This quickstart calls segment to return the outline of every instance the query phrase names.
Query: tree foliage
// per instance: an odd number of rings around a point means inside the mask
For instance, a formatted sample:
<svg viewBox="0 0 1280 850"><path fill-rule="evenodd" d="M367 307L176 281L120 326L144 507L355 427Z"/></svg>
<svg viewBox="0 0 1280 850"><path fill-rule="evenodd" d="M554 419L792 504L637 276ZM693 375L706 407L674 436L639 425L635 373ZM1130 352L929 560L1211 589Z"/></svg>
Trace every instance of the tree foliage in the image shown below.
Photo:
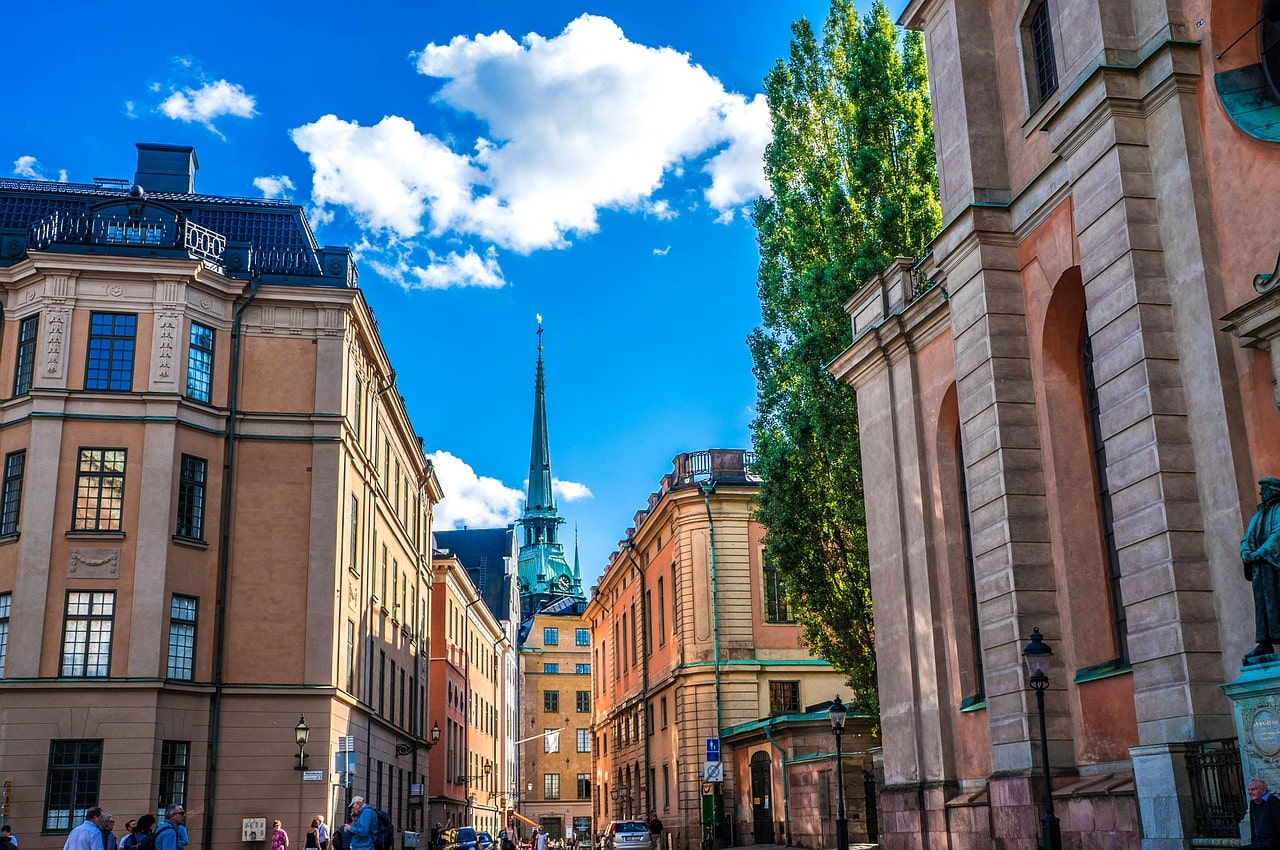
<svg viewBox="0 0 1280 850"><path fill-rule="evenodd" d="M940 225L932 132L922 40L917 32L900 34L880 0L861 18L849 0L832 0L820 40L805 18L793 24L790 56L773 67L765 86L774 128L764 163L772 194L758 202L753 214L761 255L757 282L764 324L748 338L759 388L753 436L762 483L757 514L766 529L766 557L776 566L810 648L848 676L857 703L876 712L874 642L855 393L833 379L824 367L850 344L850 326L842 306L860 285L898 256L919 256Z"/></svg>

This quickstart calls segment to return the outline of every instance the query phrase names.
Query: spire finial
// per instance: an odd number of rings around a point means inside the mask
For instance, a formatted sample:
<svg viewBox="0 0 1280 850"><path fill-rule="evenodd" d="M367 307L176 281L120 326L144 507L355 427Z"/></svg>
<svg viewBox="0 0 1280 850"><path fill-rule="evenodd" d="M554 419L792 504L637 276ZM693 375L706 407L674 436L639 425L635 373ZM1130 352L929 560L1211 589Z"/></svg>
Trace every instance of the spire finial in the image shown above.
<svg viewBox="0 0 1280 850"><path fill-rule="evenodd" d="M538 338L538 343L537 347L539 354L543 350L542 341L543 328L542 323L542 316L540 313L536 315L538 325L536 333Z"/></svg>

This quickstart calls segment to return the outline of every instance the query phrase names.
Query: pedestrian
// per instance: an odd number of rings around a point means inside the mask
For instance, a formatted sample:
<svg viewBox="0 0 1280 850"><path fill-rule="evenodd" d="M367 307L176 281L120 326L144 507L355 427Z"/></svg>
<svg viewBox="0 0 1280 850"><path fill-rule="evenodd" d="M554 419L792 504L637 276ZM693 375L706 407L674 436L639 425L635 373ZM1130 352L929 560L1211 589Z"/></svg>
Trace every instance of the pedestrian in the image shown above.
<svg viewBox="0 0 1280 850"><path fill-rule="evenodd" d="M129 821L127 825L129 833L121 841L119 845L120 850L127 850L139 842L154 830L156 822L155 816L148 813L135 820Z"/></svg>
<svg viewBox="0 0 1280 850"><path fill-rule="evenodd" d="M166 820L156 829L155 850L179 850L188 844L188 838L185 826L186 814L184 804L174 803L167 806L165 810ZM140 825L144 818L140 818Z"/></svg>
<svg viewBox="0 0 1280 850"><path fill-rule="evenodd" d="M323 815L319 815L316 819L318 823L317 835L319 843L320 850L330 850L331 835Z"/></svg>
<svg viewBox="0 0 1280 850"><path fill-rule="evenodd" d="M273 830L270 839L270 850L288 850L289 844L289 837L287 832L283 829L281 821L273 820Z"/></svg>
<svg viewBox="0 0 1280 850"><path fill-rule="evenodd" d="M70 831L64 845L64 850L101 850L102 844L102 833L103 812L100 807L94 806L88 808L85 813L85 820Z"/></svg>
<svg viewBox="0 0 1280 850"><path fill-rule="evenodd" d="M0 829L0 850L17 850L18 846L18 840L13 834L9 824L5 824Z"/></svg>
<svg viewBox="0 0 1280 850"><path fill-rule="evenodd" d="M374 810L366 805L363 797L357 796L352 798L351 809L352 820L343 827L347 834L347 850L373 850L374 839L377 829L377 816Z"/></svg>
<svg viewBox="0 0 1280 850"><path fill-rule="evenodd" d="M314 818L306 833L304 847L308 850L320 850L319 835L319 827L320 823L318 818Z"/></svg>
<svg viewBox="0 0 1280 850"><path fill-rule="evenodd" d="M547 850L547 844L548 838L542 827L536 828L533 843L533 850Z"/></svg>
<svg viewBox="0 0 1280 850"><path fill-rule="evenodd" d="M101 830L102 838L103 850L117 850L118 841L114 833L115 820L111 813L104 813L102 819L102 826Z"/></svg>
<svg viewBox="0 0 1280 850"><path fill-rule="evenodd" d="M1241 850L1280 850L1280 799L1269 791L1265 782L1259 778L1254 778L1246 785L1249 799L1248 814L1250 827L1251 843L1242 846Z"/></svg>

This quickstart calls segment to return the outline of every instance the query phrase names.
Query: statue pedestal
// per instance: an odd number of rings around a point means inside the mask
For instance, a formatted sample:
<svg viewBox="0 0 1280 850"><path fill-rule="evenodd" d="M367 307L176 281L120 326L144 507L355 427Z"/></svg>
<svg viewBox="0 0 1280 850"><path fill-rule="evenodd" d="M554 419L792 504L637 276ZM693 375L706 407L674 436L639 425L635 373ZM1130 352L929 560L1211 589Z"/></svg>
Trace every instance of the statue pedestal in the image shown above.
<svg viewBox="0 0 1280 850"><path fill-rule="evenodd" d="M1280 789L1280 653L1260 657L1258 662L1244 666L1238 679L1221 687L1232 702L1243 775L1246 781L1254 777L1262 778L1271 789Z"/></svg>

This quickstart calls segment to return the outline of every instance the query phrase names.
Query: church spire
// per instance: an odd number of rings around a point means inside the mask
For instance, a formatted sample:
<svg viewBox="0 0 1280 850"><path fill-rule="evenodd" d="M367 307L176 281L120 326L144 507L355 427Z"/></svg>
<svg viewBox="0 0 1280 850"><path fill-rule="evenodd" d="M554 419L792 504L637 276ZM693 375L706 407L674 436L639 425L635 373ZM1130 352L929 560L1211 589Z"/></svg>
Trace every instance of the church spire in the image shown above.
<svg viewBox="0 0 1280 850"><path fill-rule="evenodd" d="M526 517L533 515L545 515L554 516L556 512L552 483L545 398L545 384L542 351L542 318L539 313L537 333L538 340L533 424L528 489L525 510Z"/></svg>

